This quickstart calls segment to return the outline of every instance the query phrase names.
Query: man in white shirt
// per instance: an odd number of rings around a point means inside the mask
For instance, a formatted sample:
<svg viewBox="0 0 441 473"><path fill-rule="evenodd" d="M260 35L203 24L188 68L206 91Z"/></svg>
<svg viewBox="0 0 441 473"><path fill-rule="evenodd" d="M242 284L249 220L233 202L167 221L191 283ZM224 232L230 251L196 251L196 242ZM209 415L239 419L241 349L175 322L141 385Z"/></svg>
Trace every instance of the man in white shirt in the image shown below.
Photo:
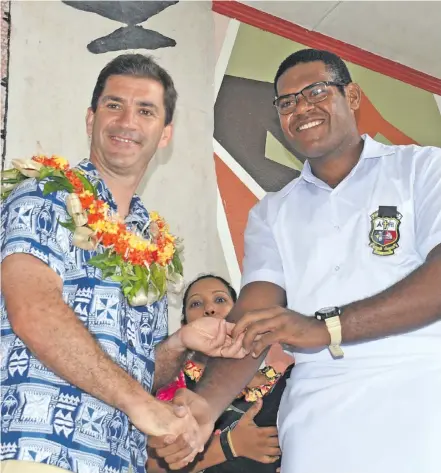
<svg viewBox="0 0 441 473"><path fill-rule="evenodd" d="M279 192L268 194L250 213L246 232L242 293L229 318L237 322L235 336L245 331L244 347L252 354L241 361L214 360L196 391L201 397L182 392L181 401L189 406L204 432L252 376L270 345L279 341L295 356L296 366L287 385L279 411L279 435L282 451L282 473L440 473L441 406L441 150L434 147L386 146L358 133L355 112L360 106L361 93L341 59L326 51L304 50L289 56L280 66L275 79L276 105L285 137L294 152L307 159L301 175ZM166 447L157 442L159 454L175 466L188 448L182 438Z"/></svg>

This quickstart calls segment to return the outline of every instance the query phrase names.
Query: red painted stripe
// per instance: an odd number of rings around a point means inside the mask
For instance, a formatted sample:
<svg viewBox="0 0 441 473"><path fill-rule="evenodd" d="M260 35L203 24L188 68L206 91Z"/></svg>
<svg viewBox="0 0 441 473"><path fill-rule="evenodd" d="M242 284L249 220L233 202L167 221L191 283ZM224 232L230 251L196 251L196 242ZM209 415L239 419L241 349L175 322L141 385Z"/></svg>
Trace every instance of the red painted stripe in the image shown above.
<svg viewBox="0 0 441 473"><path fill-rule="evenodd" d="M212 7L214 12L233 18L250 25L286 38L312 48L328 50L335 53L345 60L399 80L409 84L436 94L441 95L441 80L432 76L385 58L320 33L312 31L290 22L232 0L213 0Z"/></svg>

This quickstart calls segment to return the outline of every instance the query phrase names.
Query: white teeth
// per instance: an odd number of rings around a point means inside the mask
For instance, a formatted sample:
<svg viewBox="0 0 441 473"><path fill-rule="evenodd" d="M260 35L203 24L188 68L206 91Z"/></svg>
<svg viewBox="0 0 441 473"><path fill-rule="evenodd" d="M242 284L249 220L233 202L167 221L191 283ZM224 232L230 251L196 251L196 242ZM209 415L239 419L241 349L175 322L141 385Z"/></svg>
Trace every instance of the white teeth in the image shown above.
<svg viewBox="0 0 441 473"><path fill-rule="evenodd" d="M310 122L299 127L298 128L299 132L300 131L314 127L320 125L322 122L322 120L318 120L320 121L316 121Z"/></svg>
<svg viewBox="0 0 441 473"><path fill-rule="evenodd" d="M132 143L133 141L128 139L124 139L119 137L115 137L115 135L113 138L114 140L126 143Z"/></svg>

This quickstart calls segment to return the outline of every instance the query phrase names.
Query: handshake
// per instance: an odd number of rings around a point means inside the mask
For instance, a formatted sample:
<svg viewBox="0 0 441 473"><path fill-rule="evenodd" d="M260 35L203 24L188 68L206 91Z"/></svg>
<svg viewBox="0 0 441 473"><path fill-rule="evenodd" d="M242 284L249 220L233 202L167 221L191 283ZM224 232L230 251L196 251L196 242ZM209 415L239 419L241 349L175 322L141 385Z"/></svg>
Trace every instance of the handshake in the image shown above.
<svg viewBox="0 0 441 473"><path fill-rule="evenodd" d="M312 317L308 317L282 307L273 307L268 309L253 311L245 314L236 325L223 320L207 317L199 319L181 328L175 335L177 343L189 349L203 353L211 357L242 358L251 353L256 359L270 346L275 343L283 343L303 348L322 347L329 343L329 335L324 325ZM180 389L171 403L153 400L139 408L135 406L132 413L128 412L129 418L138 429L149 435L148 445L156 451L156 455L166 461L170 469L175 470L183 468L194 460L197 454L203 451L206 443L212 435L218 412L210 406L205 398L186 389ZM238 393L231 392L231 401Z"/></svg>
<svg viewBox="0 0 441 473"><path fill-rule="evenodd" d="M186 389L179 389L172 402L165 402L149 397L149 399L143 398L133 402L126 411L131 422L141 431L149 435L148 446L155 450L157 456L164 459L172 470L181 469L193 461L198 453L203 452L205 445L213 432L215 419L211 414L212 410L204 398ZM235 324L211 317L204 317L184 326L168 339L168 348L178 351L183 348L205 354L210 357L219 357L240 359L247 355L248 351L243 348L244 333L233 338L233 332Z"/></svg>
<svg viewBox="0 0 441 473"><path fill-rule="evenodd" d="M215 419L210 415L210 407L204 398L186 389L180 389L176 394L172 402L168 403L160 401L155 401L147 421L150 434L148 440L149 447L155 450L156 456L164 459L168 464L168 469L177 470L183 468L193 461L199 453L203 452L205 445L213 432Z"/></svg>

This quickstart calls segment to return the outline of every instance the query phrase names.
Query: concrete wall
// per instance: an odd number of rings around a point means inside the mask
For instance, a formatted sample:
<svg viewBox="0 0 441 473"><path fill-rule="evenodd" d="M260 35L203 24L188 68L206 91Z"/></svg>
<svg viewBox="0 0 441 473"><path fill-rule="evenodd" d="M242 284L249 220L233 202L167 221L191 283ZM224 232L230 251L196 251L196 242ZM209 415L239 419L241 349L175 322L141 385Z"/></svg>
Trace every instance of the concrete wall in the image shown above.
<svg viewBox="0 0 441 473"><path fill-rule="evenodd" d="M148 209L159 211L168 221L173 232L184 239L185 251L185 275L187 282L201 272L212 272L229 277L217 231L217 190L212 147L213 123L214 43L211 2L180 1L142 23L143 27L160 33L175 40L176 46L149 51L142 48L136 51L153 55L173 76L179 95L175 124L175 135L170 147L156 156L139 191ZM88 143L83 120L98 73L107 62L125 50L93 55L86 47L92 41L113 32L125 24L90 12L80 11L58 1L23 1L11 3L11 26L6 151L6 164L13 158L30 156L36 153L59 154L75 163L88 155ZM173 331L179 324L179 308L171 306L170 327Z"/></svg>

